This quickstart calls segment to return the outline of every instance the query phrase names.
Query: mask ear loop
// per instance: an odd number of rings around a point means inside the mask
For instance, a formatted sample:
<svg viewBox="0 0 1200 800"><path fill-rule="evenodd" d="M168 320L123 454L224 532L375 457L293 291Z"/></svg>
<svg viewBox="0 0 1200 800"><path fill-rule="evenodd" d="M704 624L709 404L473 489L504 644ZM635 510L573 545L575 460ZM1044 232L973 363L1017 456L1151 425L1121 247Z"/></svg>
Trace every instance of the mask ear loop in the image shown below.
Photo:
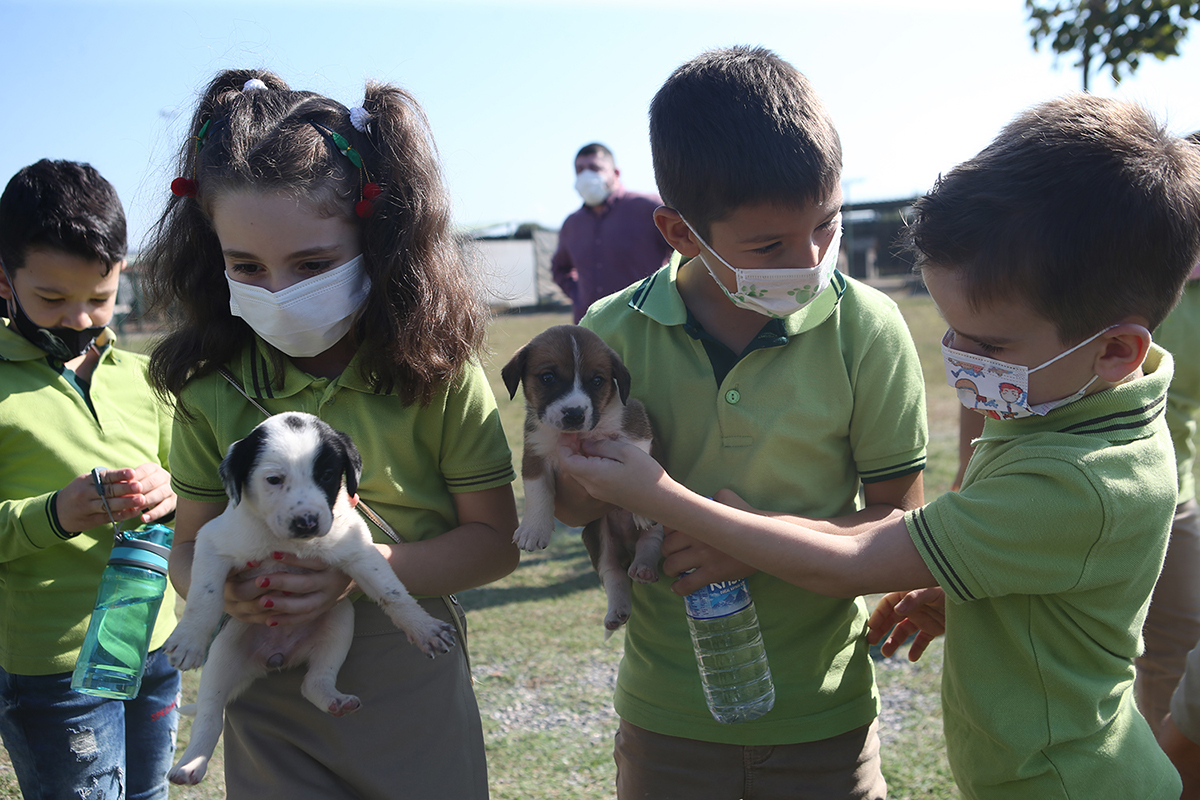
<svg viewBox="0 0 1200 800"><path fill-rule="evenodd" d="M373 212L373 200L382 194L382 189L379 184L371 181L360 153L340 134L309 119L310 124L329 139L340 153L344 156L359 170L360 188L360 198L354 207L356 215L362 218L369 217Z"/></svg>

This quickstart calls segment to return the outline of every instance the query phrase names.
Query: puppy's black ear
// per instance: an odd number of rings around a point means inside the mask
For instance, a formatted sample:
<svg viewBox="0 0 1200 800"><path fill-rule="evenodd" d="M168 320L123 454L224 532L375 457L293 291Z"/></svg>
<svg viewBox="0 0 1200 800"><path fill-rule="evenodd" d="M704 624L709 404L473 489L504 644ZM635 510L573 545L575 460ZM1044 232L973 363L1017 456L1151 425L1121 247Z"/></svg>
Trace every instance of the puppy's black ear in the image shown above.
<svg viewBox="0 0 1200 800"><path fill-rule="evenodd" d="M264 430L259 425L248 436L232 444L229 448L219 467L219 475L224 485L226 493L235 505L240 503L244 488L254 467L265 440Z"/></svg>
<svg viewBox="0 0 1200 800"><path fill-rule="evenodd" d="M360 454L350 437L343 432L334 430L342 450L343 460L343 471L346 483L347 493L351 496L356 494L362 470L362 459Z"/></svg>
<svg viewBox="0 0 1200 800"><path fill-rule="evenodd" d="M615 351L610 352L614 377L618 387L619 396L623 404L627 403L631 389L631 374Z"/></svg>
<svg viewBox="0 0 1200 800"><path fill-rule="evenodd" d="M525 371L528 355L528 347L524 346L516 352L502 370L501 374L503 382L510 393L510 400L514 399Z"/></svg>

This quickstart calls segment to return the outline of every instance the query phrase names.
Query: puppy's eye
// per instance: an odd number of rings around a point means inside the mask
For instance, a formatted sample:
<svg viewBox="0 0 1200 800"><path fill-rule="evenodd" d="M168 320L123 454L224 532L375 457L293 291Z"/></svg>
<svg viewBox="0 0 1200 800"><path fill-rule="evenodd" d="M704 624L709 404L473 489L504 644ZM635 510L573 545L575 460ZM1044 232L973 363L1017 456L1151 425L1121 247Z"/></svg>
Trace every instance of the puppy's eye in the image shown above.
<svg viewBox="0 0 1200 800"><path fill-rule="evenodd" d="M543 373L539 377L542 383L546 385L554 384L556 378L553 372L548 371Z"/></svg>
<svg viewBox="0 0 1200 800"><path fill-rule="evenodd" d="M591 380L591 384L597 388L602 386L608 381L605 377L601 375L596 375Z"/></svg>
<svg viewBox="0 0 1200 800"><path fill-rule="evenodd" d="M284 481L283 476L271 475L266 477L267 483L271 485L281 485Z"/></svg>

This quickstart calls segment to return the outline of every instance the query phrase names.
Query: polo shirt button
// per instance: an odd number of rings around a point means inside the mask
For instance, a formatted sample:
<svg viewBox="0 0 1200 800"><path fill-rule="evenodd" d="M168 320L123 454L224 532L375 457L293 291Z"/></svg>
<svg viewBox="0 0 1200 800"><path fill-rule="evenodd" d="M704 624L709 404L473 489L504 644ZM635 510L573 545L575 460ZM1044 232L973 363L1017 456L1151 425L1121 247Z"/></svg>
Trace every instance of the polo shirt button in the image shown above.
<svg viewBox="0 0 1200 800"><path fill-rule="evenodd" d="M740 401L740 394L738 390L734 389L730 389L725 394L725 401L731 405L736 404Z"/></svg>

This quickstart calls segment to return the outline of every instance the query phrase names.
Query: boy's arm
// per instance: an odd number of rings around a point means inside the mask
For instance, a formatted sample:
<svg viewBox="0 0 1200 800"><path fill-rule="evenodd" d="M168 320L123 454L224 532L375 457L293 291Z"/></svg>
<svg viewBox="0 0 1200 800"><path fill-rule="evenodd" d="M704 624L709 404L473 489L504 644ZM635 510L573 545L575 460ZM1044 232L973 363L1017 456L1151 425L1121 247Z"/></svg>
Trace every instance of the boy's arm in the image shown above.
<svg viewBox="0 0 1200 800"><path fill-rule="evenodd" d="M901 509L877 506L868 514L861 513L833 520L792 520L760 515L703 498L674 481L658 463L637 448L608 440L589 446L588 456L564 453L564 467L593 497L621 502L622 507L662 523L667 528L682 531L754 567L815 592L836 597L852 597L864 594L936 586L936 581L910 539ZM686 594L686 584L676 588Z"/></svg>

